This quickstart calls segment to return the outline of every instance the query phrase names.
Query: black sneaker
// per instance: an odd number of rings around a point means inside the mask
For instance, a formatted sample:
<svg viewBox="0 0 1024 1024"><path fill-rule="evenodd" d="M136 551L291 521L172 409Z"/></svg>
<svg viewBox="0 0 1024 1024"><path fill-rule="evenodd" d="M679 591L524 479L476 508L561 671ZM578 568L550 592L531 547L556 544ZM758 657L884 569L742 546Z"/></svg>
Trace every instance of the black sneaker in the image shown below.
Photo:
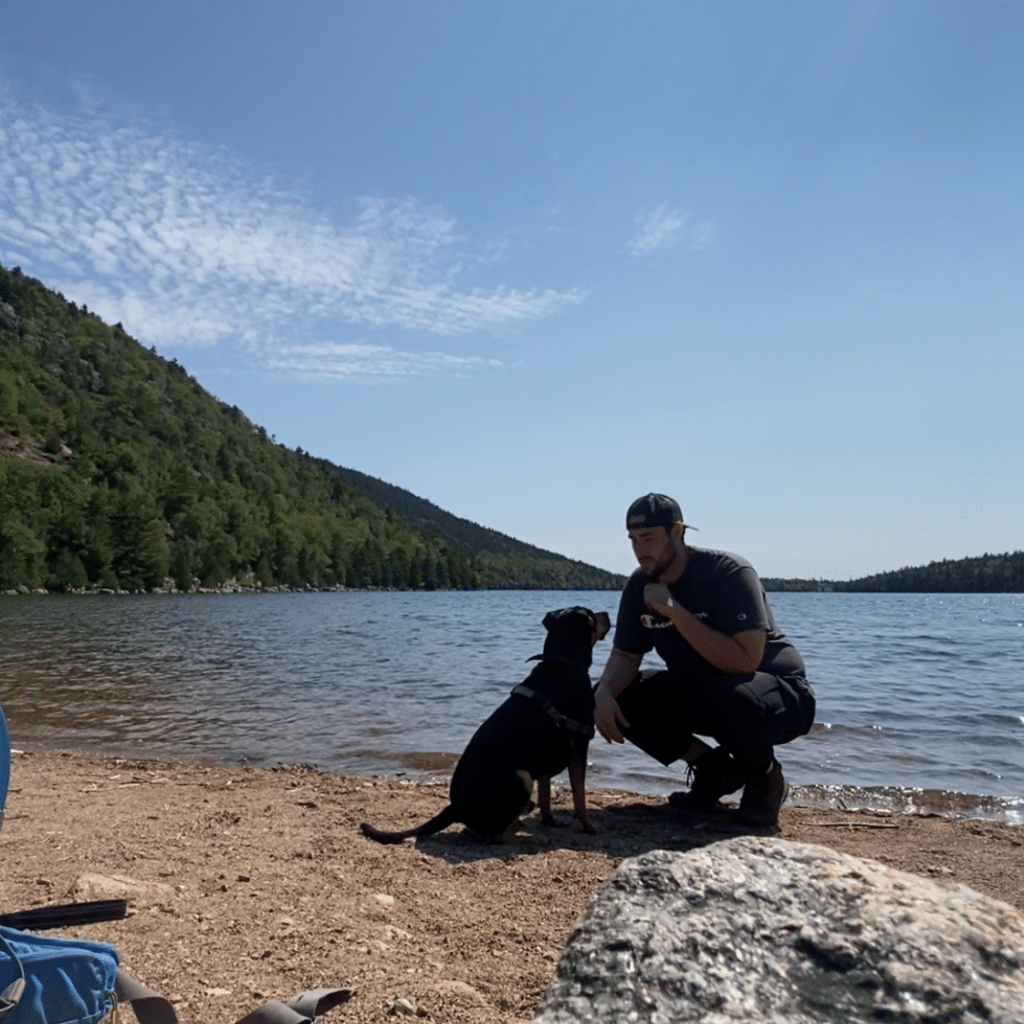
<svg viewBox="0 0 1024 1024"><path fill-rule="evenodd" d="M668 799L670 806L683 810L712 810L718 805L720 798L739 789L744 781L728 751L720 746L701 755L688 765L689 790L671 793Z"/></svg>
<svg viewBox="0 0 1024 1024"><path fill-rule="evenodd" d="M778 826L780 811L788 790L779 762L773 759L772 765L768 772L748 778L745 785L739 808L736 812L734 820L739 824L751 826Z"/></svg>

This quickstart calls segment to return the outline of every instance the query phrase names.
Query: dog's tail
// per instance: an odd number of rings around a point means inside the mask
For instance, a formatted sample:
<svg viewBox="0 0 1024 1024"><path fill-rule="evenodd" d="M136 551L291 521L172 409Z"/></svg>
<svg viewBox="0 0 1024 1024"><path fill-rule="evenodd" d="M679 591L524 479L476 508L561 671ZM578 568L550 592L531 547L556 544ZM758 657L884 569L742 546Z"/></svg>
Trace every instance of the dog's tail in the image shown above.
<svg viewBox="0 0 1024 1024"><path fill-rule="evenodd" d="M407 830L394 832L380 830L366 822L360 825L361 832L369 838L384 844L397 844L408 838L429 836L441 831L459 820L453 805L448 805L445 809L432 819L416 827Z"/></svg>

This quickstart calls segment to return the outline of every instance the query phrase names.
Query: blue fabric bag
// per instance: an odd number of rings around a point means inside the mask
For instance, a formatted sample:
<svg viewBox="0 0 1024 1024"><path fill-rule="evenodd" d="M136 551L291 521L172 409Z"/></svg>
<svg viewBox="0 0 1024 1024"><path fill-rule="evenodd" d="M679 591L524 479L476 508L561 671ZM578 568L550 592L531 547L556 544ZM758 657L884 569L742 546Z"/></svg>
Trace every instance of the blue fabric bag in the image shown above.
<svg viewBox="0 0 1024 1024"><path fill-rule="evenodd" d="M116 948L105 943L34 935L0 926L0 1013L4 1024L96 1024L108 1014L116 1003L115 984L119 960Z"/></svg>

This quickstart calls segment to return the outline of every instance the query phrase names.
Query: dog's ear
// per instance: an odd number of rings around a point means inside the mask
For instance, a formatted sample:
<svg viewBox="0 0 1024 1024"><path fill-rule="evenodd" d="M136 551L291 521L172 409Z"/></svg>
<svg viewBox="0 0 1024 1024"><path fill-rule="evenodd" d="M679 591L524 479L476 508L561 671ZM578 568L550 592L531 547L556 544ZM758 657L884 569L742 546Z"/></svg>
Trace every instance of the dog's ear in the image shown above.
<svg viewBox="0 0 1024 1024"><path fill-rule="evenodd" d="M564 624L568 621L578 616L583 620L591 621L592 617L592 613L587 609L580 606L572 606L551 611L546 614L542 623L549 632L556 623L560 623Z"/></svg>

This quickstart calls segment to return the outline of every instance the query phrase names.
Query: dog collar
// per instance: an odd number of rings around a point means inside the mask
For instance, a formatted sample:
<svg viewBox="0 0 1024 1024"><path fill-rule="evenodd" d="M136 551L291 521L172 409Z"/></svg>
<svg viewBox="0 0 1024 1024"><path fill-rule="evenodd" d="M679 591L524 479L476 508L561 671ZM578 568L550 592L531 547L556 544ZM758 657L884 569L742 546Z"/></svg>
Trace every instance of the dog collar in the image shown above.
<svg viewBox="0 0 1024 1024"><path fill-rule="evenodd" d="M590 663L588 660L586 663L565 656L550 654L539 654L526 659L528 661L554 661L570 665L574 667L582 669L584 671L588 671Z"/></svg>
<svg viewBox="0 0 1024 1024"><path fill-rule="evenodd" d="M593 724L585 725L569 718L560 712L549 699L522 683L512 689L511 694L524 696L534 702L552 718L558 726L580 734L590 739L594 736L595 728Z"/></svg>

